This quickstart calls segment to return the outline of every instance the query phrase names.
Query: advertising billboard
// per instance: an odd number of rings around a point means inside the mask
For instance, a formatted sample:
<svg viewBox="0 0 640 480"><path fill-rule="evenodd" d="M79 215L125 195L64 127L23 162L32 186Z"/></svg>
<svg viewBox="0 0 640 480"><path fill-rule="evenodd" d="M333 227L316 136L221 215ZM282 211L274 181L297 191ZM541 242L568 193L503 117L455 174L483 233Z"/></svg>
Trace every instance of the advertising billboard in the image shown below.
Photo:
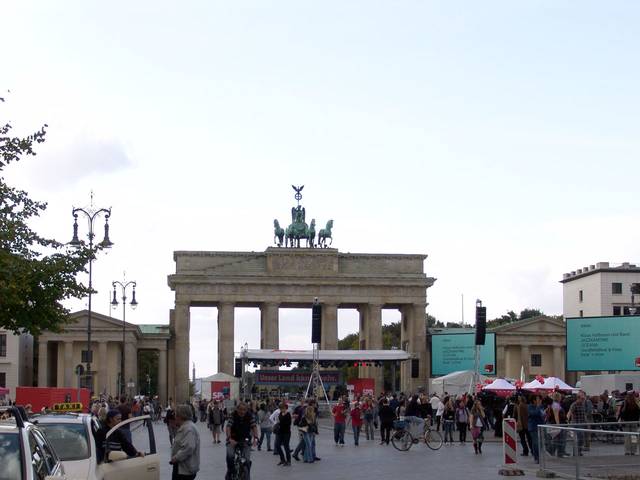
<svg viewBox="0 0 640 480"><path fill-rule="evenodd" d="M612 317L590 317L566 318L567 371L640 371L640 316L614 316Z"/></svg>
<svg viewBox="0 0 640 480"><path fill-rule="evenodd" d="M431 336L431 376L436 376L445 375L456 371L469 370L474 370L475 354L475 331L470 333L440 334L435 334ZM486 333L485 345L480 347L480 354L479 373L485 375L496 375L496 356L495 333Z"/></svg>

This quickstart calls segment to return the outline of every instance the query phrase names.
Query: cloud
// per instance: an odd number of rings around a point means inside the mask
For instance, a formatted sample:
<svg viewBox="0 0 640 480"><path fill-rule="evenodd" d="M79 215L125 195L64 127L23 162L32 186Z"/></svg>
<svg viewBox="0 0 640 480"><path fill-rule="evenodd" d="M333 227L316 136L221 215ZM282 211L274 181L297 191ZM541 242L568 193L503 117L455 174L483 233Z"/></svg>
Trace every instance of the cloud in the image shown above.
<svg viewBox="0 0 640 480"><path fill-rule="evenodd" d="M112 139L99 139L84 137L80 137L67 145L54 146L48 151L43 149L42 155L38 156L37 160L32 162L30 176L35 184L39 186L57 190L69 187L88 177L113 173L133 166L133 162L125 150L124 146L119 141Z"/></svg>

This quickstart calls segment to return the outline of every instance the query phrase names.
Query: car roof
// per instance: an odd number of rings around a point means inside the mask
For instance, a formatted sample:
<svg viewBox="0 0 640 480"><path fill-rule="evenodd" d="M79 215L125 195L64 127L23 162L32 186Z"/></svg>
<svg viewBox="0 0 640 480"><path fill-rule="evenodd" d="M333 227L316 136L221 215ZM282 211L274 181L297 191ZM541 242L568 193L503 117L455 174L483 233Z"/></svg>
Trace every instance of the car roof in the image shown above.
<svg viewBox="0 0 640 480"><path fill-rule="evenodd" d="M62 423L77 424L84 424L91 416L87 414L67 413L52 413L48 414L39 414L32 416L31 421L36 424L49 424L54 423L58 424Z"/></svg>

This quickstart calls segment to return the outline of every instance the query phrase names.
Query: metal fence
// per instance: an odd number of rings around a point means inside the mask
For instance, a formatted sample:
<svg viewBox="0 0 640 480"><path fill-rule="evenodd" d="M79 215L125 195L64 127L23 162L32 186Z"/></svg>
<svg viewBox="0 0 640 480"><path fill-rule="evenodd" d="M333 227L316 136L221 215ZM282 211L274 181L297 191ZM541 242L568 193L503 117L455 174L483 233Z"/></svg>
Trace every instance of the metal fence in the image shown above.
<svg viewBox="0 0 640 480"><path fill-rule="evenodd" d="M640 422L615 422L613 423L600 423L559 425L540 425L538 431L539 453L539 466L542 473L551 473L568 478L583 479L587 478L618 479L640 479Z"/></svg>

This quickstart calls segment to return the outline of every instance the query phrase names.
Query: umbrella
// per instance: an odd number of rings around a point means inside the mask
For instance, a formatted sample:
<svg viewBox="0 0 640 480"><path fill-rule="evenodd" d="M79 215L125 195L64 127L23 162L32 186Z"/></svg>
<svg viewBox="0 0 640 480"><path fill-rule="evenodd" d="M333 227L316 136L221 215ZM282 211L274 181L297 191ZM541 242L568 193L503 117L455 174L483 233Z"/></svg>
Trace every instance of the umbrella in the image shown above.
<svg viewBox="0 0 640 480"><path fill-rule="evenodd" d="M490 384L483 387L483 390L495 393L496 395L503 396L509 396L516 391L516 387L504 379L497 379Z"/></svg>

